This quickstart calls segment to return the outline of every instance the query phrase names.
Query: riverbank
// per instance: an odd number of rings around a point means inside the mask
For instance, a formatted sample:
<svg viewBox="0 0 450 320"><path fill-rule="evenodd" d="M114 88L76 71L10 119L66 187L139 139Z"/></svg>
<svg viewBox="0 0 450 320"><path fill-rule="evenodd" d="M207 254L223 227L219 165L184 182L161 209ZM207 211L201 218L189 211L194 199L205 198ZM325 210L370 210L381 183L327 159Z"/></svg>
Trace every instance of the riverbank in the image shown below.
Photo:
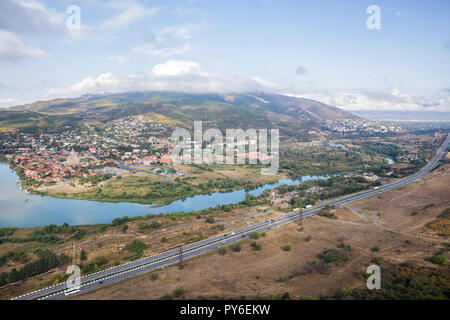
<svg viewBox="0 0 450 320"><path fill-rule="evenodd" d="M206 193L176 200L167 205L155 207L144 204L125 202L109 202L104 199L100 201L62 198L29 194L20 189L20 185L16 184L18 178L14 171L7 165L3 163L0 167L0 176L3 182L0 186L0 227L27 227L66 223L73 225L110 223L115 218L126 216L144 216L150 214L166 214L176 212L188 212L237 203L245 199L247 192L256 197L266 190L272 189L284 184L297 184L303 181L322 177L306 176L302 180L282 179L275 183L267 183L255 189L249 190L242 188L235 191ZM235 171L235 175L245 176L241 173ZM159 192L165 192L161 188ZM203 183L208 181L199 181ZM266 177L267 181L271 181Z"/></svg>

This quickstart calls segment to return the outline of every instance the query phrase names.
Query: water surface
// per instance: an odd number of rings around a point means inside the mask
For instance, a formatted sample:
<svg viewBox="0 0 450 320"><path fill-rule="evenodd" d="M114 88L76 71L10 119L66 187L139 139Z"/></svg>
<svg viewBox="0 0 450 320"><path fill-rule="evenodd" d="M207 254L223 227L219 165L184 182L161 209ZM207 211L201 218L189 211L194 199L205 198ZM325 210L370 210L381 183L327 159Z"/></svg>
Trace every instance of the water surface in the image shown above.
<svg viewBox="0 0 450 320"><path fill-rule="evenodd" d="M116 203L71 199L64 199L47 196L33 195L21 190L20 185L16 183L19 179L14 171L9 168L8 164L0 163L0 227L23 227L40 226L50 224L61 224L65 222L71 225L109 223L115 218L125 216L138 216L152 213L156 214L182 211L187 212L194 210L199 210L226 204L233 204L245 199L246 189L222 193L218 192L205 195L199 195L175 201L168 205L157 207L141 204L123 202ZM275 188L281 185L290 185L297 184L308 180L329 178L328 174L323 176L305 176L300 179L284 179L272 184L267 184L248 192L253 195L258 196L265 190Z"/></svg>

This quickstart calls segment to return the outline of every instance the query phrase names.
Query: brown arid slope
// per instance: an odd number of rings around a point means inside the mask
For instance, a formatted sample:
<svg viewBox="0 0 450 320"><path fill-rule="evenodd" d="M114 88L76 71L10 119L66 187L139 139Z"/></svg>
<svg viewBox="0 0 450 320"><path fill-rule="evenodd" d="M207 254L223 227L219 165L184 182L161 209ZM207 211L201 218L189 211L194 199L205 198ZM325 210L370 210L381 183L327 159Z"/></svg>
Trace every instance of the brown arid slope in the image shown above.
<svg viewBox="0 0 450 320"><path fill-rule="evenodd" d="M450 240L429 227L428 223L433 221L450 206L450 165L445 164L420 181L405 187L354 203L347 207L334 209L337 220L316 216L269 231L266 235L255 241L262 246L261 252L252 250L250 245L253 240L246 240L240 243L242 250L234 253L229 247L225 255L221 255L216 252L186 261L183 269L173 266L118 283L74 298L77 299L157 299L167 295L173 295L175 289L182 286L186 289L184 298L227 298L244 296L248 298L274 298L287 291L295 299L310 297L318 298L322 295L331 297L340 289L354 286L364 288L365 281L362 275L373 260L382 266L405 263L432 268L437 267L427 260L439 250L449 257ZM326 249L335 249L339 257L337 263L326 263L316 256ZM280 248L289 244L291 248L288 252ZM152 273L158 273L158 279L151 278Z"/></svg>

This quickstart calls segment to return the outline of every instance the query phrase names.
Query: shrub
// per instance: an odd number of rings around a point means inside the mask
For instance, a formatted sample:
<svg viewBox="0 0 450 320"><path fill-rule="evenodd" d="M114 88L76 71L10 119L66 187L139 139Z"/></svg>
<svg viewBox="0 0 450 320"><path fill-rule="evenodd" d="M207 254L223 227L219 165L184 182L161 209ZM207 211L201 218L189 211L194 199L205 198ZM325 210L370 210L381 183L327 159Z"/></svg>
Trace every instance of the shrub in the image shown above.
<svg viewBox="0 0 450 320"><path fill-rule="evenodd" d="M161 242L165 243L166 242L169 240L165 237L164 236L161 240Z"/></svg>
<svg viewBox="0 0 450 320"><path fill-rule="evenodd" d="M438 265L442 265L446 264L447 260L447 259L444 255L440 254L433 255L430 259L431 262Z"/></svg>
<svg viewBox="0 0 450 320"><path fill-rule="evenodd" d="M261 245L255 242L252 242L251 245L252 249L258 251L260 251L262 249Z"/></svg>
<svg viewBox="0 0 450 320"><path fill-rule="evenodd" d="M233 245L232 250L234 252L240 252L241 250L241 246L239 244L234 246Z"/></svg>
<svg viewBox="0 0 450 320"><path fill-rule="evenodd" d="M184 295L185 293L185 289L183 286L178 288L174 291L174 296L176 297L180 297Z"/></svg>
<svg viewBox="0 0 450 320"><path fill-rule="evenodd" d="M219 247L218 252L220 255L225 255L227 252L228 251L224 248L220 248Z"/></svg>
<svg viewBox="0 0 450 320"><path fill-rule="evenodd" d="M128 250L133 251L135 254L132 258L138 259L139 258L143 255L143 252L146 248L147 250L147 245L142 242L141 241L136 239L131 243L125 246L125 249Z"/></svg>
<svg viewBox="0 0 450 320"><path fill-rule="evenodd" d="M154 221L150 224L150 227L155 229L160 227L161 225L159 222L155 221Z"/></svg>
<svg viewBox="0 0 450 320"><path fill-rule="evenodd" d="M209 217L204 221L207 223L215 223L215 219L213 217Z"/></svg>
<svg viewBox="0 0 450 320"><path fill-rule="evenodd" d="M150 278L151 278L152 281L154 281L158 279L159 275L158 273L153 273Z"/></svg>
<svg viewBox="0 0 450 320"><path fill-rule="evenodd" d="M379 257L374 257L371 261L371 263L377 264L377 265L381 264L381 263L383 260L383 258Z"/></svg>
<svg viewBox="0 0 450 320"><path fill-rule="evenodd" d="M371 249L372 252L376 252L380 251L380 248L377 246L376 246L372 248Z"/></svg>
<svg viewBox="0 0 450 320"><path fill-rule="evenodd" d="M285 292L281 297L282 300L290 300L290 294L287 292Z"/></svg>
<svg viewBox="0 0 450 320"><path fill-rule="evenodd" d="M59 264L61 265L65 265L69 263L70 261L70 257L64 253L61 253L59 257L58 258Z"/></svg>
<svg viewBox="0 0 450 320"><path fill-rule="evenodd" d="M287 246L283 246L282 249L284 251L290 251L291 250L291 246L289 245L285 245Z"/></svg>
<svg viewBox="0 0 450 320"><path fill-rule="evenodd" d="M251 233L251 239L256 239L260 238L260 233L255 231Z"/></svg>
<svg viewBox="0 0 450 320"><path fill-rule="evenodd" d="M313 238L309 235L303 239L307 242L308 242Z"/></svg>

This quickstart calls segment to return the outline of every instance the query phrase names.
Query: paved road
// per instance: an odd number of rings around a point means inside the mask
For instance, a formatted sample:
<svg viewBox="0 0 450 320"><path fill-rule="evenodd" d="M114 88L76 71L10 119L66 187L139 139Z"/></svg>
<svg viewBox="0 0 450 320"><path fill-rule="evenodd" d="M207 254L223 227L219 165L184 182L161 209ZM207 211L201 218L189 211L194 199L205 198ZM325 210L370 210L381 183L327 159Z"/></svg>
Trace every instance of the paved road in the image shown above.
<svg viewBox="0 0 450 320"><path fill-rule="evenodd" d="M340 206L388 191L410 183L421 178L433 170L439 165L439 161L445 156L447 147L450 141L450 135L448 135L444 142L431 161L418 172L409 176L381 186L376 189L372 189L345 196L340 198L321 203L306 209L298 210L291 212L279 217L257 223L235 231L222 234L200 241L186 245L182 247L182 252L184 260L215 250L220 247L225 246L249 237L253 231L262 232L316 214L325 206ZM147 257L81 277L81 286L79 291L66 295L66 284L64 283L45 288L25 295L13 298L21 300L44 299L54 300L63 299L69 296L86 292L113 283L179 262L180 260L180 248L176 248L159 254Z"/></svg>

